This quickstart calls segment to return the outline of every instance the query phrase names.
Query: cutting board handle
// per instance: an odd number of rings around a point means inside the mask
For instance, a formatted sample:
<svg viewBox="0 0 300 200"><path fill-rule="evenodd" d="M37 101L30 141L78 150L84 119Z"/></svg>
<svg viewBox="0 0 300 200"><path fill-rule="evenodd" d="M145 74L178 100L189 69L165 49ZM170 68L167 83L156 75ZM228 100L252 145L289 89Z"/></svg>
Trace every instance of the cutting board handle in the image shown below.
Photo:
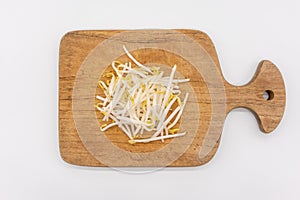
<svg viewBox="0 0 300 200"><path fill-rule="evenodd" d="M255 115L259 124L260 128L264 133L268 133L272 131L277 127L281 120L284 112L286 99L285 87L283 78L278 68L272 62L267 60L264 60L259 63L256 73L250 82L245 85L241 86L235 86L225 81L227 109L228 114L232 109L241 107L246 108L253 112Z"/></svg>

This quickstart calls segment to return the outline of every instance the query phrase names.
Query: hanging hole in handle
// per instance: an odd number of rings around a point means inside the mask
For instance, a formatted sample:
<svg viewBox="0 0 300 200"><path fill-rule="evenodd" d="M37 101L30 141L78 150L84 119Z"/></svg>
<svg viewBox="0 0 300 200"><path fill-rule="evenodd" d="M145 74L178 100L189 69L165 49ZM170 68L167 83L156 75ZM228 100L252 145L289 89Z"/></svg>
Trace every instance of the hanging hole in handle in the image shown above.
<svg viewBox="0 0 300 200"><path fill-rule="evenodd" d="M265 90L262 96L263 96L264 99L268 101L273 99L274 97L274 92L270 90Z"/></svg>

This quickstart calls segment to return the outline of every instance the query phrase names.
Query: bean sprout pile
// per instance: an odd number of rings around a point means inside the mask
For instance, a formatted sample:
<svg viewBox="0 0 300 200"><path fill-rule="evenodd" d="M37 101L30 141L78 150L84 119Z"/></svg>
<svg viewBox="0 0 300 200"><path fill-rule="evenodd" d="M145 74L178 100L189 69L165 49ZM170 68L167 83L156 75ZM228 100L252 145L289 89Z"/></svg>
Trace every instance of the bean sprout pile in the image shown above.
<svg viewBox="0 0 300 200"><path fill-rule="evenodd" d="M117 126L128 136L130 144L139 143L147 143L153 141L160 140L164 143L164 139L173 138L186 135L186 132L179 132L179 128L174 128L176 123L180 120L189 95L187 92L182 102L179 96L182 93L178 84L190 81L187 79L174 79L176 68L175 64L169 76L163 76L164 72L158 67L151 67L145 66L136 60L128 51L124 45L123 50L133 63L129 62L123 63L114 60L111 65L114 71L103 75L108 81L98 81L99 86L103 91L105 96L96 95L96 99L100 102L95 106L97 110L101 112L104 116L102 120L107 123L101 125L101 131L105 131L112 127ZM145 137L145 132L151 133L152 137Z"/></svg>

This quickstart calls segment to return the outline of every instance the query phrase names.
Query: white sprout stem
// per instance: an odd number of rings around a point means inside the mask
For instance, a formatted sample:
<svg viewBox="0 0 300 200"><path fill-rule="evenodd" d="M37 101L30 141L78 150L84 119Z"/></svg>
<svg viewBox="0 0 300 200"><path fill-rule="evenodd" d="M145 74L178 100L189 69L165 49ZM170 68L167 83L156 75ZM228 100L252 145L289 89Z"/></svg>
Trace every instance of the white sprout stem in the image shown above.
<svg viewBox="0 0 300 200"><path fill-rule="evenodd" d="M126 129L124 126L125 125L119 124L119 126L123 131L124 132L125 132L127 136L131 139L133 139L132 135L129 131L129 128Z"/></svg>
<svg viewBox="0 0 300 200"><path fill-rule="evenodd" d="M147 67L143 65L134 58L129 52L126 48L124 44L123 47L123 48L128 57L138 66L148 72L152 74L153 74L151 70Z"/></svg>
<svg viewBox="0 0 300 200"><path fill-rule="evenodd" d="M187 100L189 94L187 92L182 106L178 114L175 119L168 127L168 129L169 129L176 125L176 124L180 118L180 117L182 114L184 108L186 104Z"/></svg>
<svg viewBox="0 0 300 200"><path fill-rule="evenodd" d="M185 132L181 133L177 133L172 135L168 135L160 136L153 138L137 139L132 139L131 142L134 143L147 143L153 141L165 139L178 137L183 136L187 133Z"/></svg>
<svg viewBox="0 0 300 200"><path fill-rule="evenodd" d="M176 79L171 82L173 83L183 83L188 82L191 80L189 79Z"/></svg>
<svg viewBox="0 0 300 200"><path fill-rule="evenodd" d="M137 120L126 117L118 116L117 119L120 120L121 120L125 123L131 124L142 125L146 125L146 126L148 125L144 122Z"/></svg>
<svg viewBox="0 0 300 200"><path fill-rule="evenodd" d="M131 123L130 125L129 123L130 127L131 135L134 136L133 133L134 135L134 124Z"/></svg>
<svg viewBox="0 0 300 200"><path fill-rule="evenodd" d="M161 108L164 108L166 103L167 102L170 95L170 89L173 79L176 69L176 65L174 65L174 67L172 69L170 76L169 82L167 88L167 90L165 94L164 99L161 106L163 107ZM163 109L161 109L160 114L161 115L163 111Z"/></svg>
<svg viewBox="0 0 300 200"><path fill-rule="evenodd" d="M131 134L130 129L128 125L129 124L119 124L124 126L124 130L125 128L126 130L130 136L131 137L133 137L132 132Z"/></svg>
<svg viewBox="0 0 300 200"><path fill-rule="evenodd" d="M179 112L181 108L179 107L177 107L167 119L164 123L160 125L158 130L151 136L153 137L157 137L163 129L164 127L165 126L169 123L172 118Z"/></svg>
<svg viewBox="0 0 300 200"><path fill-rule="evenodd" d="M103 128L101 128L101 131L105 131L110 128L114 126L120 124L117 122L113 122L115 123L112 123L108 125Z"/></svg>
<svg viewBox="0 0 300 200"><path fill-rule="evenodd" d="M167 128L165 127L166 136L167 135L169 135L169 132Z"/></svg>
<svg viewBox="0 0 300 200"><path fill-rule="evenodd" d="M119 71L115 65L116 62L114 60L112 63L112 66L119 78L123 77L122 76L122 75Z"/></svg>
<svg viewBox="0 0 300 200"><path fill-rule="evenodd" d="M112 96L113 94L113 88L115 80L115 76L113 75L109 86L108 89L109 94Z"/></svg>
<svg viewBox="0 0 300 200"><path fill-rule="evenodd" d="M136 129L134 133L133 132L133 137L137 137L136 136L142 127L142 126L139 125Z"/></svg>
<svg viewBox="0 0 300 200"><path fill-rule="evenodd" d="M163 126L165 118L171 107L174 103L176 100L176 98L173 98L166 108L165 111L164 109L162 115L159 116L161 116L161 120L158 126L159 127ZM155 135L159 133L157 133L153 135L157 136Z"/></svg>
<svg viewBox="0 0 300 200"><path fill-rule="evenodd" d="M136 74L144 78L148 77L144 74L138 71L131 69L128 70L127 71L125 70L120 70L120 72L130 74Z"/></svg>
<svg viewBox="0 0 300 200"><path fill-rule="evenodd" d="M103 87L106 91L108 89L106 85L103 81L99 81L99 82Z"/></svg>
<svg viewBox="0 0 300 200"><path fill-rule="evenodd" d="M108 116L109 117L114 121L118 121L113 115L105 113L105 111L99 107L97 105L96 107L99 111L105 115L105 117Z"/></svg>
<svg viewBox="0 0 300 200"><path fill-rule="evenodd" d="M108 99L106 98L104 98L98 95L96 97L98 100L105 101Z"/></svg>
<svg viewBox="0 0 300 200"><path fill-rule="evenodd" d="M148 92L147 95L145 96L147 96L146 100L147 104L147 108L148 108L146 112L145 120L147 121L150 114L151 109L150 111L149 107L150 109L150 100Z"/></svg>

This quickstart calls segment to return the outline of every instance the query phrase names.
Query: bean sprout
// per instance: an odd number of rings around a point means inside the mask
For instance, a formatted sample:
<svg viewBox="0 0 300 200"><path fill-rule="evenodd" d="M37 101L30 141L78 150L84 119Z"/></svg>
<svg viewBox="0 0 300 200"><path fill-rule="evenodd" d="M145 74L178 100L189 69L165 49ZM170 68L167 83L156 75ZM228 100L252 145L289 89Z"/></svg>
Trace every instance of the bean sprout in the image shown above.
<svg viewBox="0 0 300 200"><path fill-rule="evenodd" d="M112 67L114 71L104 75L104 77L109 79L105 81L100 80L98 85L103 90L104 96L96 95L96 99L100 102L95 105L96 109L104 115L102 121L108 122L100 126L101 131L106 131L112 127L117 126L128 136L130 144L139 143L147 143L152 141L161 140L162 142L166 139L184 136L186 132L179 133L179 129L174 127L180 119L188 98L187 92L182 102L179 96L181 92L178 84L188 82L190 79L174 79L177 66L173 66L170 76L163 76L164 72L161 72L159 67L149 67L142 64L134 58L123 45L124 51L136 66L134 67L131 62L123 63L116 61L112 61ZM151 133L152 137L144 137L145 132Z"/></svg>

